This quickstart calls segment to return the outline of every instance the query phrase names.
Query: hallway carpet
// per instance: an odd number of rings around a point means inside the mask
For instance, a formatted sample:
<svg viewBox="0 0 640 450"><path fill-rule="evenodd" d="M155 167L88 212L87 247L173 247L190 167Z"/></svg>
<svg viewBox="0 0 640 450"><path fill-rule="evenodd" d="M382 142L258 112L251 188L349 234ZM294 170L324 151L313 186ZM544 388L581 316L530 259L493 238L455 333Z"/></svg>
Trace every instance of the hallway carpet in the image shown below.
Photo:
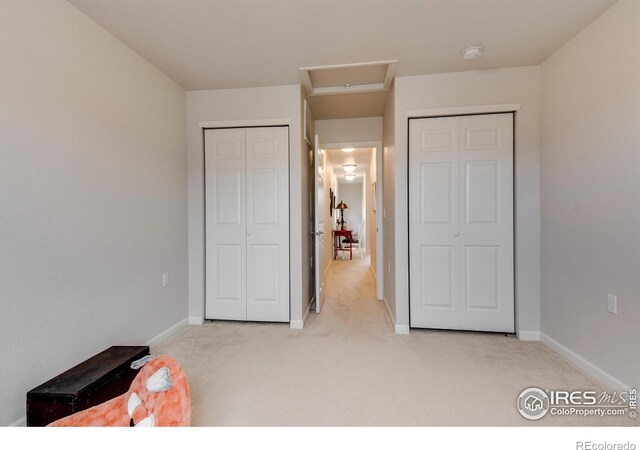
<svg viewBox="0 0 640 450"><path fill-rule="evenodd" d="M170 354L181 362L191 386L193 425L200 426L414 426L545 425L638 425L627 417L606 417L547 416L535 422L522 418L516 409L516 400L522 390L529 387L557 389L605 389L597 381L579 371L557 354L540 343L519 341L513 337L496 334L411 330L411 335L395 335L383 302L375 299L375 280L366 260L340 261L333 261L328 270L326 303L321 314L311 313L304 330L291 330L287 324L216 322L187 327L151 350L156 354Z"/></svg>

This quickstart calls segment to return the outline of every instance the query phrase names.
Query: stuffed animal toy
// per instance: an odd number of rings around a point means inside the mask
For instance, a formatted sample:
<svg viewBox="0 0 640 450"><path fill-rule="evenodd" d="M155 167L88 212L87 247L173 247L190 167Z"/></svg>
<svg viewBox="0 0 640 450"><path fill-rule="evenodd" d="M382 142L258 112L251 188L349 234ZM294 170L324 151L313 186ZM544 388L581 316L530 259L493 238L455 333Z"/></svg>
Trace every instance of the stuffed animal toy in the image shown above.
<svg viewBox="0 0 640 450"><path fill-rule="evenodd" d="M128 391L122 395L99 405L58 420L48 425L53 427L74 426L90 426L99 427L120 426L124 427L133 426L190 426L191 420L191 411L189 387L184 372L175 360L169 356L163 355L156 357L150 356L132 363L132 368L142 368L133 381Z"/></svg>

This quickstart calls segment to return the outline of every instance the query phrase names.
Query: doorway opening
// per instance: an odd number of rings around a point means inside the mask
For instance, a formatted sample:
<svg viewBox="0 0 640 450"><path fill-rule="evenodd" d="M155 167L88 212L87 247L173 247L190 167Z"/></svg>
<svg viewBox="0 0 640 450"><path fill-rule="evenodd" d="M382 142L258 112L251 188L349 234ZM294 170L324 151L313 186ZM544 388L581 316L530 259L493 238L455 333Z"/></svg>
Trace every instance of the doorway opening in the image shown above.
<svg viewBox="0 0 640 450"><path fill-rule="evenodd" d="M326 293L336 289L329 283L338 283L339 277L328 276L333 265L340 264L342 271L362 272L363 268L375 281L376 298L382 298L382 277L376 275L381 272L378 266L382 264L382 226L377 213L381 210L381 174L382 166L380 162L382 147L380 142L320 143L320 137L316 136L314 154L315 195L314 224L316 242L315 249L315 310L317 314L321 312Z"/></svg>

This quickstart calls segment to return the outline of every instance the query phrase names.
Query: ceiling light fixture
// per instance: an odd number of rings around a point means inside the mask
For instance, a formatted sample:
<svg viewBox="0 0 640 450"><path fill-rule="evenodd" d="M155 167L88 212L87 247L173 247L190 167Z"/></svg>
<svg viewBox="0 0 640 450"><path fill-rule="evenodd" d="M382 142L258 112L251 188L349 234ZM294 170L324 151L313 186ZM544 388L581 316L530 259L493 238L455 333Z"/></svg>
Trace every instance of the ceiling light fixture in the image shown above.
<svg viewBox="0 0 640 450"><path fill-rule="evenodd" d="M462 53L465 60L471 60L479 58L482 54L483 48L482 46L472 46L465 49L464 49Z"/></svg>
<svg viewBox="0 0 640 450"><path fill-rule="evenodd" d="M354 148L342 148L342 151L348 153L352 152L356 149Z"/></svg>
<svg viewBox="0 0 640 450"><path fill-rule="evenodd" d="M356 169L357 165L355 164L344 164L343 167L344 171L348 173L353 173Z"/></svg>
<svg viewBox="0 0 640 450"><path fill-rule="evenodd" d="M356 175L354 174L347 174L344 176L346 180L350 181L354 179L355 179Z"/></svg>

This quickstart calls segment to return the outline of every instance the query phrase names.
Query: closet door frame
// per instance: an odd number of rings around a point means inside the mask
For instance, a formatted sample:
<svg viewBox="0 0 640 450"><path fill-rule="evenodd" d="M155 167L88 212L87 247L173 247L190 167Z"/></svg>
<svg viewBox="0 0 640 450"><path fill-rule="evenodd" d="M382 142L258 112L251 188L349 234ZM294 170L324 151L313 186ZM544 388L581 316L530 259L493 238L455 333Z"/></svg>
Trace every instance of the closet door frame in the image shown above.
<svg viewBox="0 0 640 450"><path fill-rule="evenodd" d="M410 230L409 225L410 220L409 213L410 209L409 170L410 159L409 150L410 121L414 119L427 119L484 115L513 114L513 177L512 181L513 205L513 296L514 333L520 338L519 317L519 299L517 294L518 290L516 249L517 245L516 225L517 197L515 192L517 183L516 162L516 156L517 144L515 131L516 127L517 113L521 107L520 103L508 104L483 105L406 110L405 114L407 137L406 146L407 150L406 159L407 190L406 205L406 221L407 245L405 252L401 247L398 251L402 260L406 254L406 262L400 265L406 267L408 274L410 269L410 249L411 243L409 237ZM409 334L411 321L410 286L411 281L409 276L406 276L406 300L397 305L398 314L402 314L402 310L406 311L407 323L397 323L395 327L396 334ZM405 290L399 285L399 293Z"/></svg>
<svg viewBox="0 0 640 450"><path fill-rule="evenodd" d="M202 299L202 320L189 320L193 324L200 324L207 320L214 320L207 318L207 250L207 208L206 187L207 179L206 168L206 142L205 135L208 130L264 128L286 128L288 137L287 148L287 167L286 172L288 189L287 194L287 210L289 211L287 223L289 236L287 243L287 250L288 256L287 269L288 285L286 289L288 296L288 313L286 321L290 323L291 328L303 328L292 317L292 281L294 275L292 271L292 256L291 251L294 239L291 233L291 184L292 180L291 167L291 119L287 118L279 119L241 120L219 121L198 121L199 130L201 134L202 158L203 195L202 210L202 246L203 256L202 279L203 284ZM281 322L284 320L275 320Z"/></svg>

